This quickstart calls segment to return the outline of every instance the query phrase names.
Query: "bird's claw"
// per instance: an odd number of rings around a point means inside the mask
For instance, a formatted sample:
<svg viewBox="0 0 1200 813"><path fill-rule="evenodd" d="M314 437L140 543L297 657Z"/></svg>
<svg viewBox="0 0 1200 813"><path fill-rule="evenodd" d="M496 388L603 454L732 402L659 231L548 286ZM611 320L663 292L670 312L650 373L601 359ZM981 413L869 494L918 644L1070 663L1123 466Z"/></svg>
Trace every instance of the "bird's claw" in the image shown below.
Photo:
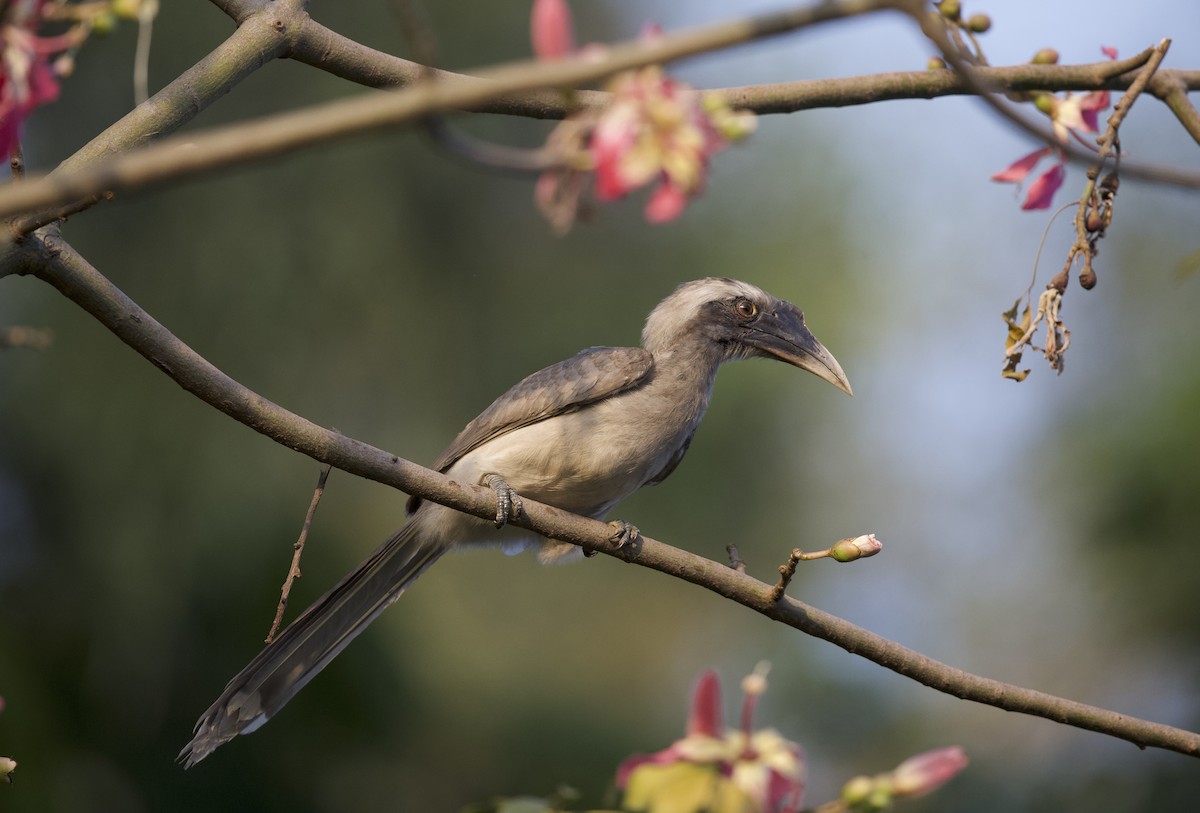
<svg viewBox="0 0 1200 813"><path fill-rule="evenodd" d="M626 521L622 520L616 520L608 523L614 532L607 538L615 550L620 550L636 540L640 534L639 528ZM582 547L583 556L587 558L593 557L600 551L584 543Z"/></svg>
<svg viewBox="0 0 1200 813"><path fill-rule="evenodd" d="M613 544L616 549L620 549L636 541L640 535L639 529L629 522L622 520L616 520L608 523L614 529L614 533L609 537L609 541Z"/></svg>
<svg viewBox="0 0 1200 813"><path fill-rule="evenodd" d="M523 505L520 497L499 475L491 474L483 478L482 482L496 493L496 514L494 522L496 529L502 528L508 521L518 519L523 511Z"/></svg>

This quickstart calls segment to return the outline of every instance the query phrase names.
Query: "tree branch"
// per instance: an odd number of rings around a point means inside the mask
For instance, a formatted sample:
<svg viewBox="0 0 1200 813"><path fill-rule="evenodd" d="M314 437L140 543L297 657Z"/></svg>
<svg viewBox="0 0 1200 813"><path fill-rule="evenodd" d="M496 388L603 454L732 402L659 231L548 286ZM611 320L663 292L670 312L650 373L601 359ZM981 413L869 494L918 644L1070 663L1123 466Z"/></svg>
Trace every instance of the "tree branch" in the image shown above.
<svg viewBox="0 0 1200 813"><path fill-rule="evenodd" d="M139 105L60 164L53 173L34 183L55 185L62 176L73 176L152 142L178 130L256 70L286 53L290 44L267 19L259 17L245 23L209 54L145 102ZM26 234L46 224L86 209L113 191L100 184L91 184L75 195L42 196L28 205L7 211L6 215L27 213L10 224L15 235ZM16 186L10 186L0 191L0 198Z"/></svg>
<svg viewBox="0 0 1200 813"><path fill-rule="evenodd" d="M0 189L0 217L64 205L105 191L120 192L287 154L302 148L408 123L431 113L472 107L497 95L549 87L573 87L642 65L663 63L845 17L890 8L893 0L838 0L794 10L686 30L648 42L629 42L606 47L603 56L578 56L550 63L522 62L492 68L471 79L419 82L394 93L341 100L188 136L169 138L134 152L94 162L76 172L55 174ZM241 24L274 30L289 36L305 27L306 13L270 6L270 14L254 14Z"/></svg>
<svg viewBox="0 0 1200 813"><path fill-rule="evenodd" d="M271 439L323 463L486 519L495 516L494 494L483 487L458 482L369 445L318 426L256 394L217 369L139 307L63 240L56 227L45 227L15 248L10 261L17 272L31 274L55 287L193 395ZM953 696L1039 717L1124 739L1142 747L1157 747L1200 758L1200 735L975 675L953 668L787 596L773 601L773 587L732 568L643 536L637 543L616 549L610 544L611 526L526 499L523 514L515 523L546 536L587 547L701 586L759 613Z"/></svg>
<svg viewBox="0 0 1200 813"><path fill-rule="evenodd" d="M484 110L550 118L564 116L571 103L555 88L572 87L633 67L669 61L848 16L894 8L901 0L846 0L680 32L652 42L625 43L607 48L603 57L589 56L549 63L521 63L490 69L474 77L434 71L437 81L414 82L421 66L359 46L310 20L299 0L275 3L226 0L217 4L240 21L239 31L210 56L93 141L48 176L0 189L0 217L27 214L12 225L18 235L88 206L105 193L121 192L281 155L313 145L402 124L446 110ZM1124 61L1078 66L1023 65L1006 68L977 68L962 76L948 71L925 71L721 89L733 105L768 114L898 99L977 93L985 80L989 89L1125 88L1135 77ZM286 54L372 86L410 85L392 94L342 100L189 136L170 138L132 152L125 151L177 128L266 61ZM1185 116L1189 103L1180 88L1200 87L1200 71L1162 73L1161 93L1170 95L1177 114ZM1200 187L1200 175L1167 168L1138 166L1126 161L1122 169L1128 175L1189 187ZM594 91L575 94L575 104L601 104L606 94ZM992 100L999 111L1039 137L1046 135Z"/></svg>
<svg viewBox="0 0 1200 813"><path fill-rule="evenodd" d="M1007 89L993 84L987 74L987 68L971 64L962 54L947 35L946 26L940 17L928 13L924 0L897 0L897 7L907 13L955 71L970 88L970 92L977 96L1003 118L1034 138L1057 149L1061 153L1076 163L1090 165L1094 160L1094 155L1072 144L1062 142L1052 133L1026 119L999 97ZM1154 182L1194 188L1200 187L1200 174L1175 168L1123 161L1122 173L1126 176ZM1133 58L1137 68L1152 57L1155 49L1150 48ZM1121 89L1127 89L1139 80L1140 73L1135 70L1126 75L1127 81ZM1127 61L1109 63L1115 66L1126 67Z"/></svg>
<svg viewBox="0 0 1200 813"><path fill-rule="evenodd" d="M977 92L967 79L952 71L922 70L708 89L722 95L731 106L761 114L781 114L813 109L864 105L884 101L973 95ZM369 48L308 19L289 57L363 86L378 88L401 88L430 75L436 80L487 81L478 77L437 69L429 69L415 62ZM1076 65L1025 64L1012 66L976 68L977 75L995 89L1006 91L1125 90L1137 77L1136 71L1145 61L1144 54L1125 59ZM607 92L594 90L578 90L569 99L555 89L498 95L463 110L544 119L560 119L576 109L601 106L607 102ZM1155 75L1162 78L1148 90L1165 102L1168 91L1200 90L1200 70L1161 70Z"/></svg>

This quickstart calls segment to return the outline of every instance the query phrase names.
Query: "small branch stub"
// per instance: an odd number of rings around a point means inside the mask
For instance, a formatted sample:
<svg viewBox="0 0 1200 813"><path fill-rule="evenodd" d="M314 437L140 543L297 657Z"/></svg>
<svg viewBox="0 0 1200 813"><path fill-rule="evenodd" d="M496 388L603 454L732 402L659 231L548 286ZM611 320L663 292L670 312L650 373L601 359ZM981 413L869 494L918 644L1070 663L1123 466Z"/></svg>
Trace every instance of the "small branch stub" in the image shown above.
<svg viewBox="0 0 1200 813"><path fill-rule="evenodd" d="M737 547L733 544L728 544L726 548L729 558L729 564L730 568L741 573L746 573L746 563L741 559Z"/></svg>

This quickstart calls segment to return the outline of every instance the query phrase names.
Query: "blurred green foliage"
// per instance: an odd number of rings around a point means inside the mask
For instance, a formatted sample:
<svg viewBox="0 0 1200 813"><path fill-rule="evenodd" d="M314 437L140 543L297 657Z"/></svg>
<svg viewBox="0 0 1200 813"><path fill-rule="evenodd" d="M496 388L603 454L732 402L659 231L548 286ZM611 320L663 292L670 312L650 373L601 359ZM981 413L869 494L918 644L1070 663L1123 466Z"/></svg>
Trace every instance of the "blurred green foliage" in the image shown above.
<svg viewBox="0 0 1200 813"><path fill-rule="evenodd" d="M553 237L532 206L529 179L484 173L446 157L412 131L380 135L115 201L73 218L63 232L100 270L185 341L239 381L308 418L420 462L430 462L462 425L518 377L592 344L634 344L647 311L678 282L711 274L743 277L798 303L855 383L854 401L784 366L754 363L723 370L709 415L686 461L666 484L632 497L618 512L653 535L720 560L734 542L754 574L767 579L793 546L820 548L843 536L878 530L886 549L868 562L802 568L791 592L962 667L1193 729L1200 727L1197 686L1200 560L1188 532L1198 517L1197 285L1171 277L1171 264L1194 248L1195 201L1128 193L1096 293L1068 301L1078 332L1066 375L1054 381L1043 368L1021 386L999 380L1000 311L1027 282L1025 244L1014 261L1005 243L1036 239L1042 225L965 200L939 218L927 195L975 196L974 181L949 173L941 190L896 187L837 148L852 119L821 114L767 120L752 143L717 159L711 191L678 224L654 230L641 222L638 203L606 208L563 240ZM945 698L685 585L602 558L558 569L490 552L447 558L262 731L236 741L187 774L172 762L198 715L261 645L319 467L198 403L74 307L34 279L0 279L0 323L52 327L50 350L0 353L0 696L0 751L22 763L0 805L12 811L290 810L451 810L499 795L544 794L565 781L599 805L619 760L678 737L693 676L713 665L732 681L764 657L776 664L760 719L809 748L815 803L830 797L850 775L877 772L932 746L963 744L973 765L950 789L907 810L1186 810L1200 788L1194 762ZM26 133L28 163L48 169L125 111L131 97L132 30L86 47L59 103L38 112ZM403 495L334 472L318 513L292 608L316 597L403 521ZM431 4L446 66L463 67L525 55L525 3ZM194 123L199 128L359 91L299 64L270 64ZM232 28L207 4L165 4L156 28L151 77L160 82L190 66ZM313 16L379 49L405 50L388 5L316 3ZM536 144L546 125L498 118L458 123L508 143ZM962 231L984 216L995 256L938 228L955 217ZM593 9L585 20L598 40L631 30ZM982 187L991 154L971 167Z"/></svg>

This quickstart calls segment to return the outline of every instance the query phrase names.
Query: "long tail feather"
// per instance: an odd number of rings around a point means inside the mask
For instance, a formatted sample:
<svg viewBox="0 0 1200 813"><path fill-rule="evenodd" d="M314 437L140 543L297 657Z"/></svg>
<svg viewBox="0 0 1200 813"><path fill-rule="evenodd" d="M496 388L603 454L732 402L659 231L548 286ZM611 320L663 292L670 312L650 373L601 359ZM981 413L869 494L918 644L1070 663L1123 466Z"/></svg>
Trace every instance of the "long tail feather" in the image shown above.
<svg viewBox="0 0 1200 813"><path fill-rule="evenodd" d="M231 680L223 692L197 722L194 737L177 758L188 768L237 735L253 732L275 714L433 563L445 552L444 546L421 540L416 517L305 611Z"/></svg>

